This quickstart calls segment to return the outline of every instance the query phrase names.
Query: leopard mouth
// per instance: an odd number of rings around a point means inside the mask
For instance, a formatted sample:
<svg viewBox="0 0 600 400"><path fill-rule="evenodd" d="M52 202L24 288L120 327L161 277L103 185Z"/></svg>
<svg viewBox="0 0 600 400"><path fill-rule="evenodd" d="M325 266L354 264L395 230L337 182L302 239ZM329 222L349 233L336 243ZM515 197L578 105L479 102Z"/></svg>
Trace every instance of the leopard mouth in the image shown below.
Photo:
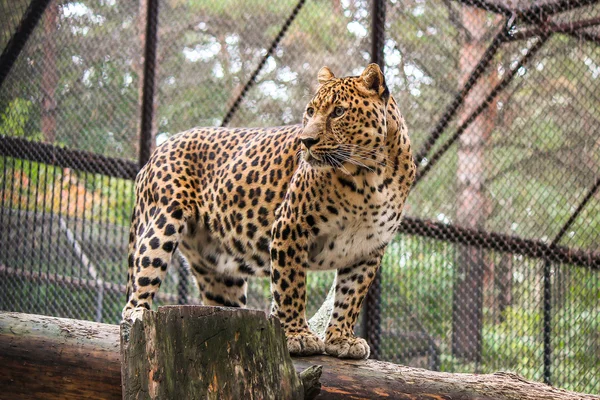
<svg viewBox="0 0 600 400"><path fill-rule="evenodd" d="M331 163L327 162L327 157L323 155L317 154L309 149L308 150L304 150L303 154L303 158L311 167L316 168L332 167Z"/></svg>
<svg viewBox="0 0 600 400"><path fill-rule="evenodd" d="M303 150L303 159L312 167L316 169L335 169L342 168L345 161L342 157L340 157L334 152L332 153L328 152L318 153L312 150Z"/></svg>

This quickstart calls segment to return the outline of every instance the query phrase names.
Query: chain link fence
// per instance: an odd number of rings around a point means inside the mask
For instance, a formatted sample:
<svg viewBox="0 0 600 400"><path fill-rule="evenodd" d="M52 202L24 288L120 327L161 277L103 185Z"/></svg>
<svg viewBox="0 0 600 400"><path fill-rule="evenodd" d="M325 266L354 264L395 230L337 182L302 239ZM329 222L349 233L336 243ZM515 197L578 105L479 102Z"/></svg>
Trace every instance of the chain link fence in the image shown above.
<svg viewBox="0 0 600 400"><path fill-rule="evenodd" d="M401 231L388 249L379 278L370 290L358 331L369 340L375 358L444 371L484 373L502 369L573 390L600 394L600 193L600 90L600 3L596 0L389 0L204 1L142 0L135 2L102 1L0 0L0 309L117 323L124 302L127 240L135 174L156 143L193 126L265 126L297 123L316 85L317 70L326 64L339 76L359 74L369 61L384 67L387 82L409 125L418 172ZM176 262L157 299L159 304L197 303L197 288L181 262ZM308 274L308 314L316 312L334 279L334 272ZM249 285L249 307L268 309L269 281L261 279Z"/></svg>

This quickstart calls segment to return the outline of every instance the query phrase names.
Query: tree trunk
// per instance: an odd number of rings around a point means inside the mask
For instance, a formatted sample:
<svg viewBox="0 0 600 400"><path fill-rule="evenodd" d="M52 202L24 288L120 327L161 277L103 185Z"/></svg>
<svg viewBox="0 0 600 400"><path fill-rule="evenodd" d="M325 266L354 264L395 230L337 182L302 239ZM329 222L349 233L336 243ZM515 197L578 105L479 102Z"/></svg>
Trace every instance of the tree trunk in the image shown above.
<svg viewBox="0 0 600 400"><path fill-rule="evenodd" d="M456 263L457 269L453 292L452 323L452 351L454 355L469 361L480 361L482 345L483 309L483 288L486 263L481 249L470 246L458 246L458 253ZM486 206L484 189L485 175L485 144L493 128L495 110L496 106L492 105L467 128L460 138L458 148L457 181L457 212L456 221L458 225L469 228L479 229L484 226L486 215ZM485 11L472 7L462 6L463 44L460 50L460 72L462 85L478 62L486 47L487 15ZM487 88L492 87L498 76L493 72L482 77L465 99L463 108L459 116L460 124L476 109L487 94Z"/></svg>
<svg viewBox="0 0 600 400"><path fill-rule="evenodd" d="M262 311L199 306L170 306L159 308L158 312L144 312L143 321L137 320L133 325L121 324L123 399L173 399L191 397L206 399L303 399L303 388L287 350L285 337L278 321L266 318Z"/></svg>
<svg viewBox="0 0 600 400"><path fill-rule="evenodd" d="M0 312L0 397L10 399L121 399L121 361L119 351L119 326L17 313ZM304 371L309 365L318 364L323 365L322 388L315 399L381 399L449 398L456 399L557 399L591 399L600 400L599 396L581 394L554 388L541 383L529 382L513 374L501 373L482 375L435 372L371 360L343 360L326 356L293 358L296 371ZM242 353L238 358L233 351L245 342L243 338L252 326L264 328L261 335L280 330L260 312L242 312L230 309L198 307L198 309L213 310L214 314L202 317L207 311L184 311L184 307L171 307L175 312L152 316L153 322L143 326L139 323L134 324L133 331L144 335L160 331L160 335L169 335L172 348L167 350L205 358L218 356L221 350L224 354L215 365L208 365L208 370L220 373L220 368L231 368L245 360L252 360L252 353ZM178 368L184 372L177 376L177 384L209 372L192 366L200 365L195 359L189 360L181 353L163 364L171 363L171 373ZM171 381L166 369L153 369L150 375L144 372L136 379L162 386ZM155 357L142 346L122 367L129 368L137 362L145 363ZM208 385L213 384L212 376L217 376L216 384L239 384L233 374L220 381L220 375L212 375ZM243 317L228 317L237 313L253 317L251 324L244 324L243 329L234 329ZM273 351L264 349L276 343L263 340L253 351L267 353ZM196 324L203 328L194 330L195 334L185 338L177 334ZM289 359L284 353L278 360L283 371ZM207 329L224 330L212 338L206 333ZM268 365L255 370L263 374L270 369ZM157 353L166 349L155 342ZM190 315L198 316L198 321L188 321ZM245 376L252 372L243 369L238 372ZM240 332L239 341L235 343L236 331ZM227 355L227 343L233 346ZM194 397L188 393L181 399ZM231 314L219 314L223 310ZM162 326L155 325L159 319ZM130 335L130 345L134 339ZM158 378L158 382L148 378Z"/></svg>
<svg viewBox="0 0 600 400"><path fill-rule="evenodd" d="M41 80L42 98L41 129L45 143L54 143L56 139L56 111L57 107L56 96L56 90L58 82L58 75L56 65L56 36L58 21L58 3L55 1L51 1L44 14L43 25L44 30L43 67Z"/></svg>

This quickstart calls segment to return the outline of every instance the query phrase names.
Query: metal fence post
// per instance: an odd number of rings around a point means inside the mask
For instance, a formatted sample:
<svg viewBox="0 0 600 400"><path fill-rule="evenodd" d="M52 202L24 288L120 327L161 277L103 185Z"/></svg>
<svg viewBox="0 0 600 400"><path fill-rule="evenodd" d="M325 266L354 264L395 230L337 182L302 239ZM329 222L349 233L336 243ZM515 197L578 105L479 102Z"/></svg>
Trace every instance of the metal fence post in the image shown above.
<svg viewBox="0 0 600 400"><path fill-rule="evenodd" d="M227 126L238 109L242 101L252 86L256 83L256 79L267 63L268 60L272 55L287 32L289 28L298 15L305 3L305 0L299 0L298 2L282 26L276 37L270 45L267 51L254 71L235 100L230 107L223 119L220 126L223 127Z"/></svg>
<svg viewBox="0 0 600 400"><path fill-rule="evenodd" d="M551 263L548 259L544 261L543 276L543 378L545 383L551 385L552 348L551 338L552 332L552 293L551 270Z"/></svg>
<svg viewBox="0 0 600 400"><path fill-rule="evenodd" d="M0 86L1 88L12 67L28 40L30 35L34 30L51 0L32 0L29 4L15 32L10 39L0 56Z"/></svg>
<svg viewBox="0 0 600 400"><path fill-rule="evenodd" d="M381 349L381 272L379 268L365 299L362 323L363 327L363 334L371 349L371 358L376 359L380 359ZM382 71L384 71L384 52L385 30L385 0L373 0L372 9L371 32L371 62L379 65Z"/></svg>
<svg viewBox="0 0 600 400"><path fill-rule="evenodd" d="M176 252L174 256L173 255L174 266L178 274L177 295L177 305L184 305L189 304L189 279L190 273L189 267L186 260L180 252Z"/></svg>
<svg viewBox="0 0 600 400"><path fill-rule="evenodd" d="M153 129L155 88L156 68L156 58L159 4L159 0L147 0L146 24L143 75L142 105L141 110L141 124L139 148L139 164L140 168L146 164L150 157L153 147Z"/></svg>
<svg viewBox="0 0 600 400"><path fill-rule="evenodd" d="M544 261L543 276L543 368L544 383L552 385L552 280L551 261L547 259ZM598 177L595 182L576 209L571 215L567 221L561 228L552 243L555 247L559 243L583 210L596 193L600 187L600 177Z"/></svg>
<svg viewBox="0 0 600 400"><path fill-rule="evenodd" d="M384 70L384 50L385 32L386 10L386 5L384 0L373 0L372 9L371 33L372 37L371 44L371 63L375 63L379 65L382 71Z"/></svg>

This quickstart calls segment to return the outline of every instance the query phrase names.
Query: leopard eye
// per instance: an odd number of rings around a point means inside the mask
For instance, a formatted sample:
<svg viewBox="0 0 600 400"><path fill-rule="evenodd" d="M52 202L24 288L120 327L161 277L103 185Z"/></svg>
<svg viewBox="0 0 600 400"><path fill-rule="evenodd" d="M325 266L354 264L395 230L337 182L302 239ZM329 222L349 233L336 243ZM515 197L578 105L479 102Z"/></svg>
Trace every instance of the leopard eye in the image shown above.
<svg viewBox="0 0 600 400"><path fill-rule="evenodd" d="M333 115L336 117L341 117L345 112L346 111L345 108L339 106L334 108Z"/></svg>
<svg viewBox="0 0 600 400"><path fill-rule="evenodd" d="M307 107L306 114L309 116L307 117L312 117L314 114L314 109L313 107L309 107L308 109Z"/></svg>

